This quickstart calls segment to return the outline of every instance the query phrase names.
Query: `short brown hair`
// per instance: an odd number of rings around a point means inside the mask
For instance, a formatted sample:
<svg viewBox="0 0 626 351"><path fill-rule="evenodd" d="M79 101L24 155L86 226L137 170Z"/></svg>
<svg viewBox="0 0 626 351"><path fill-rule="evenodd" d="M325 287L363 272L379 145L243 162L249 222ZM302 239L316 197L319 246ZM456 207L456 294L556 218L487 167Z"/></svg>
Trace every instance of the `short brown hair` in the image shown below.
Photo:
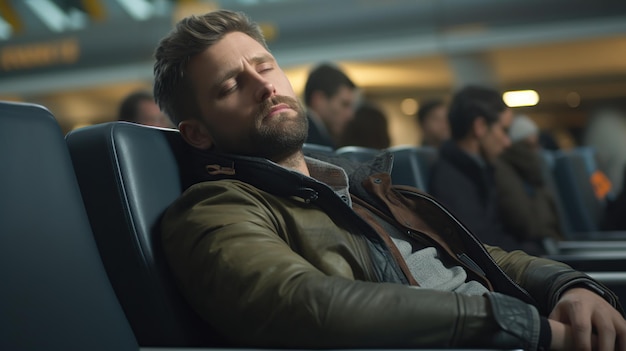
<svg viewBox="0 0 626 351"><path fill-rule="evenodd" d="M244 13L227 10L218 10L199 16L193 15L185 18L178 22L173 30L161 40L155 52L154 77L154 97L161 110L169 116L174 125L197 114L198 110L190 82L185 75L186 68L191 57L200 53L223 38L227 34L233 32L243 32L267 48L264 37L258 25L254 22Z"/></svg>

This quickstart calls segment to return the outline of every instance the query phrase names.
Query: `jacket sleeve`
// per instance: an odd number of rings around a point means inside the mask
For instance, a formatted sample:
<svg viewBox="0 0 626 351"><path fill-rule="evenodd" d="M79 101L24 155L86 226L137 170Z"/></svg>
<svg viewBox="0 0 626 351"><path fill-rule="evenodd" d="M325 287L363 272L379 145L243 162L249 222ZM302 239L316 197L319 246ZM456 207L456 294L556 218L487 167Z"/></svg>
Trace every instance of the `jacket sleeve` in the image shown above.
<svg viewBox="0 0 626 351"><path fill-rule="evenodd" d="M491 347L516 348L536 344L535 336L514 335L503 329L493 316L492 299L512 303L520 314L528 316L522 324L538 329L538 314L535 308L512 298L501 299L497 296L466 296L453 293L411 288L398 284L357 281L346 277L326 275L296 253L297 243L289 244L277 234L277 214L271 208L272 198L243 183L219 182L210 185L200 184L191 188L167 212L163 221L163 241L165 253L182 292L197 312L223 335L241 345L259 347L314 348L367 347Z"/></svg>
<svg viewBox="0 0 626 351"><path fill-rule="evenodd" d="M528 255L521 251L507 252L499 248L485 245L487 249L497 263L515 282L528 291L533 298L539 303L539 309L542 315L549 315L564 291L575 286L583 286L597 293L603 297L623 315L625 315L616 295L608 288L582 272L577 271L564 263Z"/></svg>

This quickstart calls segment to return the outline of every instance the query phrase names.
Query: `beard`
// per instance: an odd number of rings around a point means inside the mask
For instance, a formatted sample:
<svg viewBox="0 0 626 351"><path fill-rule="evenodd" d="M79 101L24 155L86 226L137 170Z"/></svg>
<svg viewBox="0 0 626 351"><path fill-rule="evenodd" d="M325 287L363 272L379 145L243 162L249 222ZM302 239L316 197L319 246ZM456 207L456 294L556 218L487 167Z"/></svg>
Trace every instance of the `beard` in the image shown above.
<svg viewBox="0 0 626 351"><path fill-rule="evenodd" d="M278 163L300 151L308 135L308 121L305 110L300 102L293 98L285 96L275 96L261 103L254 119L254 127L242 138L236 144L232 142L221 143L224 147L217 148L224 152L248 156L265 158ZM272 107L278 104L286 104L290 109L269 117ZM293 117L293 111L297 113Z"/></svg>

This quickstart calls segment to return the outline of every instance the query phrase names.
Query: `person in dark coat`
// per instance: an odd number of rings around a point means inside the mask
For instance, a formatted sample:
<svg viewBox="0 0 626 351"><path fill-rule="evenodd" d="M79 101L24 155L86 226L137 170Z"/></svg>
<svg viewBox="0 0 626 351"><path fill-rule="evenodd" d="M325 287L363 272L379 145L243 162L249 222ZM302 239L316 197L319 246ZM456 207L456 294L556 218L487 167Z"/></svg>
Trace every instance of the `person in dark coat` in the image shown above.
<svg viewBox="0 0 626 351"><path fill-rule="evenodd" d="M356 146L377 149L384 149L389 147L391 143L391 139L389 133L388 121L386 116L382 109L372 103L362 103L357 109L354 117L346 126L341 136L339 146Z"/></svg>
<svg viewBox="0 0 626 351"><path fill-rule="evenodd" d="M514 235L519 241L536 241L540 242L545 239L562 240L563 236L554 196L544 179L540 152L539 130L536 124L526 116L521 115L515 117L509 131L509 136L512 142L512 146L505 150L496 163L496 180L499 209L505 230Z"/></svg>
<svg viewBox="0 0 626 351"><path fill-rule="evenodd" d="M329 146L334 148L338 146L340 138L346 125L354 116L358 95L357 87L349 77L338 67L329 63L322 63L314 68L309 74L304 91L304 99L307 110L308 128L308 136L305 143Z"/></svg>
<svg viewBox="0 0 626 351"><path fill-rule="evenodd" d="M493 164L499 155L511 144L508 134L508 129L513 119L512 112L503 101L500 93L492 89L479 86L467 86L454 94L448 113L451 130L451 139L443 144L439 151L440 156L431 169L429 192L446 206L471 230L485 243L502 247L508 250L522 249L531 254L544 254L542 247L536 244L518 241L513 235L504 231L498 208L498 201Z"/></svg>

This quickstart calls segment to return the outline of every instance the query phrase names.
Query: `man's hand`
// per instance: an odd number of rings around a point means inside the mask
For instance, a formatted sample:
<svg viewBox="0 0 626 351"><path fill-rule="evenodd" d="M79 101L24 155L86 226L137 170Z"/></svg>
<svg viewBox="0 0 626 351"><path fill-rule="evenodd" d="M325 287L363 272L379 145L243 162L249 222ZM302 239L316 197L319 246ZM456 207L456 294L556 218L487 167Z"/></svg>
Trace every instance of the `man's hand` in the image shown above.
<svg viewBox="0 0 626 351"><path fill-rule="evenodd" d="M598 295L584 288L573 288L564 293L549 316L552 333L552 341L551 348L555 350L580 350L589 351L593 350L606 351L618 350L626 351L626 322L619 312L612 307L608 302Z"/></svg>

